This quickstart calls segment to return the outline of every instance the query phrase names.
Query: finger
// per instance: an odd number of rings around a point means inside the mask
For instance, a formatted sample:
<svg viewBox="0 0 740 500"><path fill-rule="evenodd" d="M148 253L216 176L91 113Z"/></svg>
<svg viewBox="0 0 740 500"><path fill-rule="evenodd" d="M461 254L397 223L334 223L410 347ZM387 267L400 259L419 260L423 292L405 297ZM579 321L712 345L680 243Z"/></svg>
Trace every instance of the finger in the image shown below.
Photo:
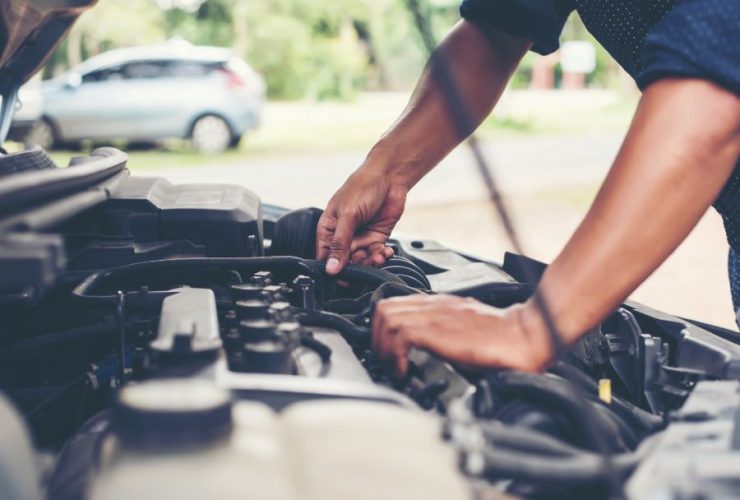
<svg viewBox="0 0 740 500"><path fill-rule="evenodd" d="M344 215L339 217L329 248L328 258L326 264L326 272L331 275L336 275L344 268L349 258L350 246L356 227L356 223L353 217L348 215Z"/></svg>
<svg viewBox="0 0 740 500"><path fill-rule="evenodd" d="M389 246L385 246L383 250L383 254L386 259L389 259L393 257L394 255L394 250L393 248Z"/></svg>
<svg viewBox="0 0 740 500"><path fill-rule="evenodd" d="M387 364L392 365L394 360L393 355L394 338L399 332L394 321L386 321L380 333L378 340L377 354L380 359Z"/></svg>
<svg viewBox="0 0 740 500"><path fill-rule="evenodd" d="M381 251L372 255L369 259L372 266L379 267L385 264L386 260L384 256Z"/></svg>
<svg viewBox="0 0 740 500"><path fill-rule="evenodd" d="M360 265L364 264L368 257L367 251L363 250L357 250L352 253L350 257L351 262L355 264L360 264Z"/></svg>
<svg viewBox="0 0 740 500"><path fill-rule="evenodd" d="M394 318L389 317L387 313L387 305L383 305L383 300L376 307L376 311L375 320L373 326L373 348L380 359L384 361L388 359L390 347L392 346L392 339L395 332L392 325Z"/></svg>
<svg viewBox="0 0 740 500"><path fill-rule="evenodd" d="M409 359L408 358L410 347L409 343L405 340L405 336L400 336L399 334L396 344L397 344L394 350L394 354L396 363L396 370L399 376L404 377L408 370Z"/></svg>
<svg viewBox="0 0 740 500"><path fill-rule="evenodd" d="M322 261L327 259L329 255L329 251L332 239L333 238L337 222L337 219L333 211L327 209L321 216L317 225L316 236L316 258Z"/></svg>
<svg viewBox="0 0 740 500"><path fill-rule="evenodd" d="M368 249L372 246L377 245L384 245L387 240L387 236L381 232L375 231L365 231L355 236L352 242L352 248L353 250L361 248Z"/></svg>
<svg viewBox="0 0 740 500"><path fill-rule="evenodd" d="M368 254L369 264L375 266L381 266L385 263L386 259L384 254L385 244L380 242L378 242L368 247Z"/></svg>
<svg viewBox="0 0 740 500"><path fill-rule="evenodd" d="M384 318L382 300L376 304L371 325L371 332L372 336L371 341L372 350L377 353L379 350L379 341L381 333L384 327Z"/></svg>
<svg viewBox="0 0 740 500"><path fill-rule="evenodd" d="M401 377L405 376L407 372L409 363L408 356L412 345L410 342L410 328L413 329L413 324L404 323L401 327L398 328L398 332L392 337L389 355L389 362L393 367L397 375Z"/></svg>

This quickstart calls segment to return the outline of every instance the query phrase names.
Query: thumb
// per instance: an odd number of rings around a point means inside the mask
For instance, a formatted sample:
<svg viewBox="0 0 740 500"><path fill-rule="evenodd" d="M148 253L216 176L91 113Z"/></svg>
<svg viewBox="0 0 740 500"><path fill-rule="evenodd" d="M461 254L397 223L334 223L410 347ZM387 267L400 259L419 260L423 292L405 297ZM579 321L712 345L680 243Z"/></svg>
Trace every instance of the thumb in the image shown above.
<svg viewBox="0 0 740 500"><path fill-rule="evenodd" d="M339 216L335 230L329 246L329 251L326 266L326 272L331 275L336 275L344 268L349 259L351 243L353 237L357 226L353 218L345 214Z"/></svg>

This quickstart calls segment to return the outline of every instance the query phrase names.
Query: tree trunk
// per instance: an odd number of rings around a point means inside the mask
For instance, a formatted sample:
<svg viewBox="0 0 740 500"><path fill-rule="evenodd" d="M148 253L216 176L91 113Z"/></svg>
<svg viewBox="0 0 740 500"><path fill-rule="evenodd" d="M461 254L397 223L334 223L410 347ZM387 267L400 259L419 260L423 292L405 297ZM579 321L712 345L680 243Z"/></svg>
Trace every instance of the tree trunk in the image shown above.
<svg viewBox="0 0 740 500"><path fill-rule="evenodd" d="M248 47L248 33L249 35L247 16L247 2L235 2L232 13L232 26L234 37L234 49L237 54L242 57L245 57Z"/></svg>
<svg viewBox="0 0 740 500"><path fill-rule="evenodd" d="M67 37L67 61L70 67L73 67L82 62L82 32L80 29L72 28Z"/></svg>

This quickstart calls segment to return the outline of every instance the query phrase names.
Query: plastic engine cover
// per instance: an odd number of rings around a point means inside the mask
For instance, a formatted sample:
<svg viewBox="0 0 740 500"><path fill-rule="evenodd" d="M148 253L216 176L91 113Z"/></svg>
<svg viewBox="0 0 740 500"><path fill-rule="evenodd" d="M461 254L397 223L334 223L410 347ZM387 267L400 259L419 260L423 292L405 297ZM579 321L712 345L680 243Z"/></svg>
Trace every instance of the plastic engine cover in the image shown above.
<svg viewBox="0 0 740 500"><path fill-rule="evenodd" d="M279 415L260 403L236 402L233 408L233 430L229 436L205 449L201 448L168 450L161 446L156 454L141 452L118 443L104 461L101 471L89 492L92 500L128 500L134 498L176 498L182 500L207 498L232 499L312 500L335 499L371 500L386 498L433 500L471 498L471 491L457 467L455 452L442 441L439 421L428 415L389 404L354 401L314 401L295 404Z"/></svg>
<svg viewBox="0 0 740 500"><path fill-rule="evenodd" d="M263 230L261 204L258 196L242 186L214 184L195 184L173 185L164 178L146 177L130 177L119 186L108 201L77 216L65 224L63 232L67 241L71 269L97 269L146 260L174 257L216 256L225 257L262 255L263 249Z"/></svg>

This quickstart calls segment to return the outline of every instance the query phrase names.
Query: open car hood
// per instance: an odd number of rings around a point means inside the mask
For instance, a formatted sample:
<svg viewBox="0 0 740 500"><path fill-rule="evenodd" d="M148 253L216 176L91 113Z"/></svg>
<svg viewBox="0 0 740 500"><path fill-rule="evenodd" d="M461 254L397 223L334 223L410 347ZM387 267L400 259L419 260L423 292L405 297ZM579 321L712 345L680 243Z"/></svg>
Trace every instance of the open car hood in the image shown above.
<svg viewBox="0 0 740 500"><path fill-rule="evenodd" d="M0 23L0 89L6 89L10 84L20 85L37 72L80 14L97 2L97 0L1 0L2 9Z"/></svg>
<svg viewBox="0 0 740 500"><path fill-rule="evenodd" d="M96 3L98 0L0 0L1 9L0 14L0 94L4 98L0 109L0 143L4 139L14 110L18 88L38 71L81 13Z"/></svg>

